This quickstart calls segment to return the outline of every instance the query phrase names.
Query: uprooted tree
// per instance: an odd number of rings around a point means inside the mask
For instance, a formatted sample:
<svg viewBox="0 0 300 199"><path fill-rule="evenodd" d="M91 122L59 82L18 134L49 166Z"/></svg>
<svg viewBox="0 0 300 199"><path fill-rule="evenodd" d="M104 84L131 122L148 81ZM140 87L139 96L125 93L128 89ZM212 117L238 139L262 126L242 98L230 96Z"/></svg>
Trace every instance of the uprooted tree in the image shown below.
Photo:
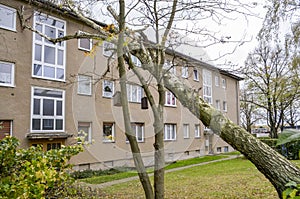
<svg viewBox="0 0 300 199"><path fill-rule="evenodd" d="M26 27L45 37L49 40L55 43L61 41L78 38L91 38L102 40L108 39L117 45L118 64L122 82L122 77L126 82L124 67L126 62L133 71L136 67L131 60L130 55L135 55L142 63L142 69L147 71L155 77L160 77L161 89L166 88L174 93L183 106L187 107L191 113L201 120L203 124L211 129L224 140L247 157L266 177L273 185L281 198L287 183L291 181L300 184L300 171L298 167L294 165L269 147L255 138L243 129L232 122L219 111L215 109L203 100L193 89L186 85L176 76L163 68L166 52L168 46L166 42L168 40L170 31L174 28L173 22L177 20L182 19L183 15L179 15L180 11L184 14L191 14L199 19L207 17L207 16L193 14L192 10L198 10L198 14L206 11L212 15L209 16L221 16L227 12L240 12L236 6L230 7L225 7L227 1L215 1L203 3L197 1L183 2L176 0L172 2L164 2L160 6L159 1L154 1L150 3L146 1L131 3L131 10L142 10L150 18L144 17L145 21L149 21L151 26L155 31L155 42L151 41L143 31L143 29L135 31L131 29L127 26L127 21L128 13L125 13L126 4L125 1L119 0L118 5L119 11L117 15L112 8L111 12L116 20L115 28L111 29L101 26L91 19L84 16L75 6L71 1L58 1L65 2L64 7L66 14L71 13L76 16L87 25L98 31L97 34L87 34L85 33L65 36L60 38L50 38L29 26L23 23L24 27ZM131 146L139 176L147 198L162 198L163 196L163 176L163 169L156 173L158 182L153 193L149 179L144 170L137 144L132 138ZM162 131L157 130L157 145L162 139ZM43 7L46 6L40 1L30 1L30 3ZM121 102L126 113L126 98L125 96ZM127 138L131 138L129 127L126 130ZM160 146L155 145L157 152L163 152ZM121 83L121 91L123 95L127 88L123 88ZM161 35L160 28L164 27L165 30ZM142 79L140 79L145 89L147 88ZM219 38L218 42L225 41ZM217 39L211 35L213 39Z"/></svg>

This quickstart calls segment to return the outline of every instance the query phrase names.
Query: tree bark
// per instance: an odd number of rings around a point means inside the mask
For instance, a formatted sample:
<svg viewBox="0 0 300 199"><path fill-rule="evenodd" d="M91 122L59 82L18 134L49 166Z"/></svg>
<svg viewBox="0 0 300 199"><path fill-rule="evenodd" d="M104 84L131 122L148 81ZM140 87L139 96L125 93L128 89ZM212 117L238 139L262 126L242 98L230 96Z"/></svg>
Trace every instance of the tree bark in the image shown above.
<svg viewBox="0 0 300 199"><path fill-rule="evenodd" d="M227 118L219 111L210 106L199 97L199 95L190 88L182 83L177 77L170 73L165 75L164 82L166 87L174 93L183 106L189 109L191 113L201 120L203 124L213 130L213 132L221 137L225 141L248 158L257 168L274 186L280 198L282 198L282 193L285 189L285 186L288 182L293 181L300 184L300 169L275 151L270 147L260 141L240 127L236 125Z"/></svg>
<svg viewBox="0 0 300 199"><path fill-rule="evenodd" d="M163 114L163 109L164 101L165 93L164 95L165 90L163 85L162 84L158 84L159 99L159 103L157 108L158 110L158 116L155 117L154 127L155 133L155 141L154 146L155 152L154 156L155 160L154 171L154 185L155 199L163 199L164 197L164 175L165 173L164 168L165 164L164 147L164 135Z"/></svg>
<svg viewBox="0 0 300 199"><path fill-rule="evenodd" d="M120 10L118 24L119 22L119 31L117 48L118 64L120 81L121 93L121 101L125 127L125 134L129 141L133 157L134 162L138 173L139 178L144 190L145 195L147 199L154 199L153 191L150 180L145 168L140 151L136 138L132 131L131 125L130 114L128 104L126 84L127 78L126 74L125 61L123 57L124 52L123 49L124 41L125 19L125 4L124 0L119 0Z"/></svg>

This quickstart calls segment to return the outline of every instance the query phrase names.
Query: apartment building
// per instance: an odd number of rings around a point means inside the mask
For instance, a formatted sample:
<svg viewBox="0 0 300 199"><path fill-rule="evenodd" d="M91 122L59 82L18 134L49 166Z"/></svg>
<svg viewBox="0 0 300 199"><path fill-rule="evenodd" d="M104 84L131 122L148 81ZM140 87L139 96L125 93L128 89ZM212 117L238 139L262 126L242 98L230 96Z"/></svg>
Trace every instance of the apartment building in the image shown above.
<svg viewBox="0 0 300 199"><path fill-rule="evenodd" d="M112 52L106 50L112 45L108 42L103 42L92 48L98 41L83 39L75 39L54 44L28 29L22 29L17 12L21 7L27 23L44 34L51 37L60 37L80 31L90 33L96 32L71 14L53 5L46 7L23 0L1 0L0 7L0 119L2 127L0 131L0 140L7 135L16 136L20 141L20 147L24 148L41 144L45 150L59 148L63 145L77 144L76 137L86 133L85 140L91 144L86 147L84 152L71 159L77 169L101 169L114 166L132 166L133 162L129 144L125 137L122 110L118 101L119 81L116 65L116 59L108 60ZM171 92L166 91L166 95L164 115L164 133L166 161L172 161L179 159L202 155L226 152L234 150L231 146L215 135L184 107L180 103ZM190 85L202 95L204 99L223 112L234 122L239 123L239 77L179 52L175 55L179 60L175 65L166 60L166 67L170 67L184 82ZM128 70L128 82L127 87L132 126L143 155L146 165L153 165L153 145L154 139L153 126L153 116L150 108L141 107L141 102L146 99L142 89L133 73ZM139 60L133 57L136 64L140 64ZM96 23L105 26L100 21ZM110 72L106 73L109 66ZM144 72L145 76L150 74ZM156 97L155 88L153 92Z"/></svg>

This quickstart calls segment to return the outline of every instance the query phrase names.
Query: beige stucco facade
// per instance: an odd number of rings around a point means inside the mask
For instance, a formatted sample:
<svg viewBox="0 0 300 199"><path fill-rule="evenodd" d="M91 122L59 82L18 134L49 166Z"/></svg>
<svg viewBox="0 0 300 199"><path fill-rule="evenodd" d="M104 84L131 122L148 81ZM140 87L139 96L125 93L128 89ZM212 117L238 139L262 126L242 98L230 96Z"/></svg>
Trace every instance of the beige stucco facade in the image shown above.
<svg viewBox="0 0 300 199"><path fill-rule="evenodd" d="M0 73L4 63L12 66L13 71L9 73L2 72L12 77L11 82L0 84L0 120L11 126L9 134L18 138L21 143L20 147L26 147L36 144L44 144L45 149L55 147L57 143L65 145L75 144L79 125L87 125L89 129L89 143L84 152L71 159L78 169L92 168L90 169L105 168L112 166L133 166L132 157L129 145L126 141L121 107L115 105L112 97L103 96L103 80L109 80L113 85L113 94L120 90L115 59L110 64L110 72L103 76L108 66L108 58L103 53L103 43L97 45L96 50L89 54L78 48L78 40L74 39L65 42L64 57L64 79L47 78L34 74L33 64L37 50L33 51L36 39L33 32L21 28L19 20L16 14L16 30L9 30L0 26ZM176 100L176 105L165 106L164 115L164 123L171 126L175 132L175 136L165 141L166 161L173 161L179 158L185 158L213 153L219 153L234 150L229 145L216 135L212 135L209 129L205 129L202 123ZM200 62L189 64L190 58L183 56L181 60L188 66L188 76L181 79L203 95L203 88L204 70L211 75L210 81L211 87L211 105L216 107L219 100L221 110L235 123L239 123L239 92L238 77L207 64ZM141 102L130 102L131 122L141 126L143 135L139 143L146 165L153 165L153 117L151 109L141 109ZM31 16L35 11L39 11L64 22L65 35L81 31L92 33L92 30L79 21L54 10L49 12L20 1L3 0L0 5L17 10L23 4L26 17ZM79 94L78 81L78 75L83 75L91 78L91 92L87 94ZM62 93L62 99L57 99L50 95L49 99L41 94L35 94L35 89L48 90L53 90ZM50 114L45 118L41 112L46 112L46 103L51 103L55 102L54 116ZM103 134L104 125L112 125L113 133L109 141ZM57 130L43 130L46 126L46 120L55 123ZM128 82L139 84L136 78L130 70L128 76ZM181 77L182 69L180 60L176 69L176 74ZM155 82L152 82L152 90L156 98ZM63 118L62 127L58 127L59 123L57 118ZM35 127L36 123L33 123L34 115L40 123ZM198 79L193 76L196 68L198 72ZM199 136L194 136L199 124ZM29 24L33 25L33 18L29 18ZM184 128L189 130L184 136ZM144 72L145 77L149 76L148 72ZM46 74L46 65L42 72ZM63 104L60 111L60 100ZM59 58L54 55L56 62ZM34 113L37 109L39 113ZM59 112L63 112L61 116Z"/></svg>

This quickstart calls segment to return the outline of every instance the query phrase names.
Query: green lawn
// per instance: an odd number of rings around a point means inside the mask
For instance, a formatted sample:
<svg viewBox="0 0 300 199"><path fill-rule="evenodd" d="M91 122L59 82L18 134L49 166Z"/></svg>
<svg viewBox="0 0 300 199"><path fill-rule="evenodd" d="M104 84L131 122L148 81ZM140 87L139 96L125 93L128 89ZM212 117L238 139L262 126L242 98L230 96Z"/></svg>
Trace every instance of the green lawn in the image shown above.
<svg viewBox="0 0 300 199"><path fill-rule="evenodd" d="M115 180L126 178L134 176L137 176L137 173L134 169L133 171L129 171L125 172L117 173L111 175L107 175L95 176L91 178L88 178L81 180L80 181L92 184L98 184ZM229 157L225 155L218 155L216 156L206 156L188 159L186 160L181 160L173 163L167 164L168 165L164 168L167 170L180 167L196 164L200 163L207 162L224 158ZM153 172L153 168L151 169L152 168L148 169L148 173L152 173Z"/></svg>
<svg viewBox="0 0 300 199"><path fill-rule="evenodd" d="M165 181L165 187L166 189L165 198L188 198L186 199L194 198L213 199L217 198L237 199L271 199L278 198L275 190L271 184L254 166L252 163L247 160L242 158L232 160L228 160L209 164L191 168L166 174ZM108 187L101 191L103 198L144 198L143 191L141 186L138 180L128 182ZM300 161L293 161L299 166L300 166Z"/></svg>

